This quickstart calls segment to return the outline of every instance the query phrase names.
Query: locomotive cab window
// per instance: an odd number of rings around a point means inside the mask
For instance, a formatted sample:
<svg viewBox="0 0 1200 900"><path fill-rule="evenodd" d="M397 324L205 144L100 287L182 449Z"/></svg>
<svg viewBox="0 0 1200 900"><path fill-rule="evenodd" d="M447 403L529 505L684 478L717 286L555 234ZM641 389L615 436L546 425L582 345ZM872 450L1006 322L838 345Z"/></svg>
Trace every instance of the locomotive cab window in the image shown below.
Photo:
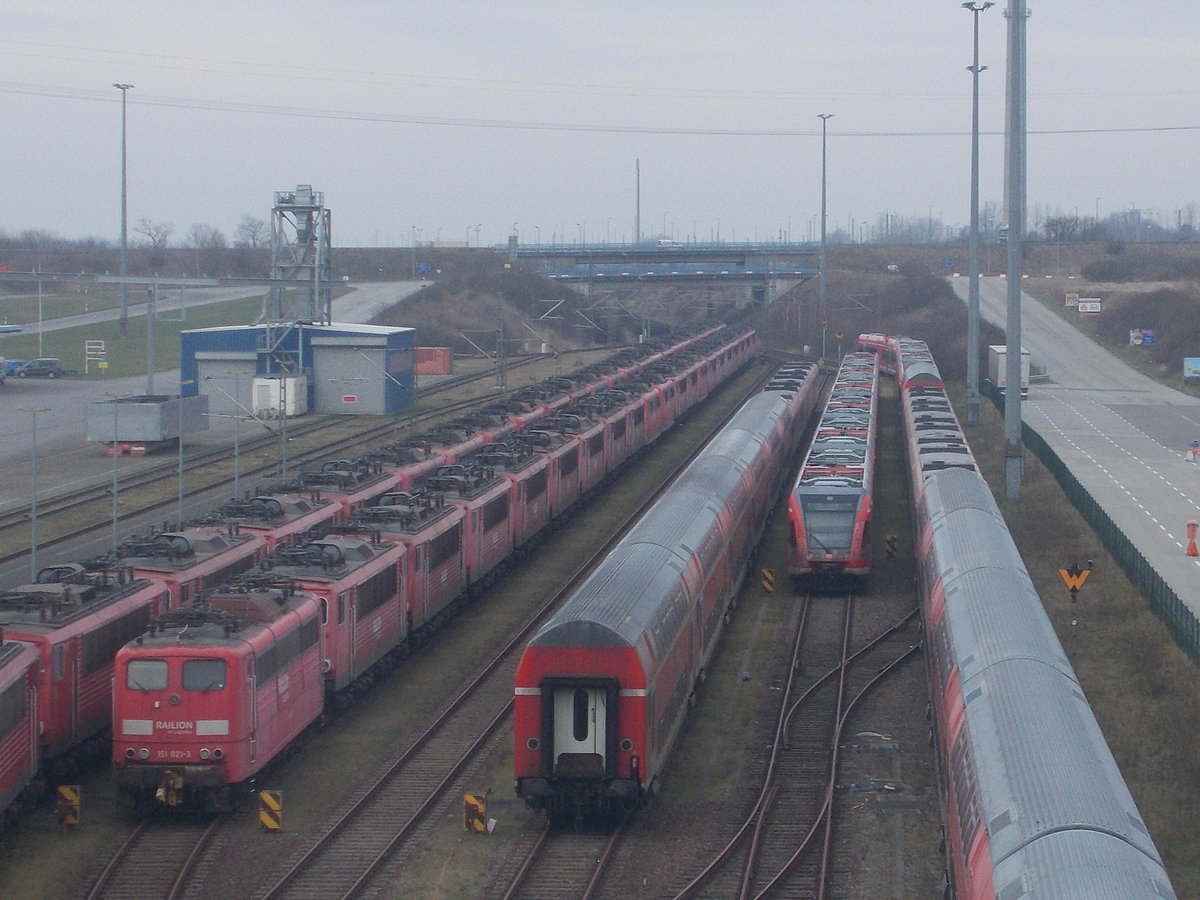
<svg viewBox="0 0 1200 900"><path fill-rule="evenodd" d="M168 665L165 660L145 659L130 660L126 668L126 685L129 690L148 691L165 690L168 686Z"/></svg>
<svg viewBox="0 0 1200 900"><path fill-rule="evenodd" d="M190 659L183 662L183 688L187 690L204 692L223 690L226 684L227 665L224 659Z"/></svg>

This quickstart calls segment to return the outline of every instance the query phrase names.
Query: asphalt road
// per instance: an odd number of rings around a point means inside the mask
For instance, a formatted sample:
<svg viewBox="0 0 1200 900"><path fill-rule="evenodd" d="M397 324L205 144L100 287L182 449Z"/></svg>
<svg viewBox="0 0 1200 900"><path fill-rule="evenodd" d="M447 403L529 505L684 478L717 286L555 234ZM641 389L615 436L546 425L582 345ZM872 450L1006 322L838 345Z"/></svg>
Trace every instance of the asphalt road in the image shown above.
<svg viewBox="0 0 1200 900"><path fill-rule="evenodd" d="M1200 438L1200 401L1162 385L1132 369L1033 298L1022 293L1022 345L1030 351L1032 364L1047 368L1048 382L1031 384L1028 400L1022 402L1022 420L1042 436L1190 609L1200 618L1200 559L1186 556L1186 523L1200 517L1200 461L1191 462L1187 450L1190 441ZM1005 328L1007 301L1007 280L987 277L980 284L981 317ZM955 291L965 301L969 287L967 276L950 278Z"/></svg>

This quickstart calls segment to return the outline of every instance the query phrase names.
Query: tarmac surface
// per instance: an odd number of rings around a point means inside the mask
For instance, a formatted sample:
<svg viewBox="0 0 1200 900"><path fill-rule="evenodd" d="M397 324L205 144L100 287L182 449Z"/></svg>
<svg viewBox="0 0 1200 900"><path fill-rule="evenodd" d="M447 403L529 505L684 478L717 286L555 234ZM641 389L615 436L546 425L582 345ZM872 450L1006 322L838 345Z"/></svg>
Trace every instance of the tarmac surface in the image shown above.
<svg viewBox="0 0 1200 900"><path fill-rule="evenodd" d="M146 394L147 380L145 375L115 378L95 372L87 376L21 379L10 377L0 387L0 408L5 426L0 429L0 512L32 505L35 451L37 460L37 494L42 500L67 489L103 482L110 483L116 467L118 483L124 473L161 462L161 457L107 457L101 444L89 443L86 438L86 415L88 404L116 397ZM337 322L361 324L425 286L423 282L359 284L333 302L333 319ZM208 429L185 436L185 446L233 446L237 425L230 417L210 417ZM193 288L186 291L185 302L190 305L222 302L253 294L245 288ZM118 318L118 309L91 312L41 323L44 332ZM177 394L179 370L154 372L155 393ZM163 292L159 299L158 310L169 309L179 301ZM146 304L129 304L129 317L145 315ZM0 571L0 582L13 583L10 572ZM43 553L38 560L41 566L57 560ZM243 436L253 423L242 423ZM5 349L0 335L0 355ZM25 333L38 331L36 324Z"/></svg>
<svg viewBox="0 0 1200 900"><path fill-rule="evenodd" d="M1200 614L1200 558L1187 556L1186 524L1200 517L1200 461L1190 460L1189 442L1200 438L1200 401L1157 382L1131 368L1029 295L1021 294L1022 346L1029 351L1033 366L1046 366L1048 380L1031 382L1028 399L1021 403L1022 421L1044 438L1108 515L1198 618ZM987 277L980 282L981 317L1004 328L1006 319L1007 280ZM968 277L958 275L950 280L957 294L965 300L969 288ZM1062 560L1064 568L1074 560Z"/></svg>

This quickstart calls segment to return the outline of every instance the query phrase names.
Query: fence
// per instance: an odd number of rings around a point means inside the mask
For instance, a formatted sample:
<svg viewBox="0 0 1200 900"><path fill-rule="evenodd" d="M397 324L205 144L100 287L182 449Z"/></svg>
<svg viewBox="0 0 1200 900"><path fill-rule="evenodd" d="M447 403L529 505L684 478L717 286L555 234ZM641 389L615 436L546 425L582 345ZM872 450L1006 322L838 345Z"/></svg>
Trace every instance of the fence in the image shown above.
<svg viewBox="0 0 1200 900"><path fill-rule="evenodd" d="M1167 627L1176 642L1194 662L1200 662L1200 621L1139 550L1137 546L1116 524L1096 500L1080 483L1049 444L1027 423L1022 424L1022 438L1024 443L1054 476L1071 502L1092 528L1132 582L1148 598L1151 608ZM1002 411L1004 406L1003 396L988 383L983 389Z"/></svg>

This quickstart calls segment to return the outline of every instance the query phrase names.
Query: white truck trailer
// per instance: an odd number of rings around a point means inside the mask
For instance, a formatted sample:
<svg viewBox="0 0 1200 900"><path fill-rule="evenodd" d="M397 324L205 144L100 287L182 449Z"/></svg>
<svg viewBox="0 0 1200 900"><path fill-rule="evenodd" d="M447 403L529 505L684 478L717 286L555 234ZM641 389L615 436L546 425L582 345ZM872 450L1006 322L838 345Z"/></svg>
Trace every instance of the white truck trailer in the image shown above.
<svg viewBox="0 0 1200 900"><path fill-rule="evenodd" d="M1007 345L988 345L988 379L1002 391L1006 390L1007 382ZM1029 389L1030 367L1030 352L1022 347L1020 365L1020 388L1022 398L1027 398Z"/></svg>

